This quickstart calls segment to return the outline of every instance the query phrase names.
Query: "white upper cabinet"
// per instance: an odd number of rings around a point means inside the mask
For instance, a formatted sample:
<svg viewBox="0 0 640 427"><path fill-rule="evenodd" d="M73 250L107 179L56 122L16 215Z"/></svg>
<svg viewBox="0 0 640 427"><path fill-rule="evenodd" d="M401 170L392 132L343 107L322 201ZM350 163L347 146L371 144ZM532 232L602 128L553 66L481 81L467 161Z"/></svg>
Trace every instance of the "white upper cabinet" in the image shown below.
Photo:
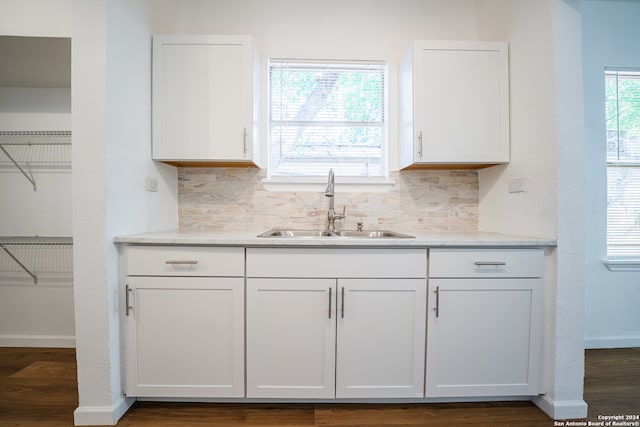
<svg viewBox="0 0 640 427"><path fill-rule="evenodd" d="M455 166L470 168L481 168L509 161L509 99L508 44L503 42L451 41L415 41L401 63L400 74L400 168L417 167L429 168Z"/></svg>
<svg viewBox="0 0 640 427"><path fill-rule="evenodd" d="M152 158L156 160L178 165L193 163L204 164L226 163L230 165L259 165L260 160L258 119L258 97L259 66L251 36L173 35L158 35L153 38L153 130Z"/></svg>

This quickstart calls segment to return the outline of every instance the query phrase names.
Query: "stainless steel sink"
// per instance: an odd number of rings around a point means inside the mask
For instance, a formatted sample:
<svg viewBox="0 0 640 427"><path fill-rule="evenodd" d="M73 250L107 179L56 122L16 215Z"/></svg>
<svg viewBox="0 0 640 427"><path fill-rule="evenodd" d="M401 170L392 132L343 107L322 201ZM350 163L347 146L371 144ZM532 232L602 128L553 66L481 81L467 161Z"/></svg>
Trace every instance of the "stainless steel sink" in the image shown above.
<svg viewBox="0 0 640 427"><path fill-rule="evenodd" d="M341 230L335 232L335 236L338 237L366 238L414 238L414 236L387 230L364 230L360 231L354 230Z"/></svg>
<svg viewBox="0 0 640 427"><path fill-rule="evenodd" d="M414 238L414 236L409 235L388 230L338 230L334 231L326 230L299 230L277 229L272 229L257 236L267 238L360 238L373 239Z"/></svg>
<svg viewBox="0 0 640 427"><path fill-rule="evenodd" d="M310 238L327 237L331 237L334 235L328 230L292 230L276 229L272 229L268 231L257 236L260 237L285 238Z"/></svg>

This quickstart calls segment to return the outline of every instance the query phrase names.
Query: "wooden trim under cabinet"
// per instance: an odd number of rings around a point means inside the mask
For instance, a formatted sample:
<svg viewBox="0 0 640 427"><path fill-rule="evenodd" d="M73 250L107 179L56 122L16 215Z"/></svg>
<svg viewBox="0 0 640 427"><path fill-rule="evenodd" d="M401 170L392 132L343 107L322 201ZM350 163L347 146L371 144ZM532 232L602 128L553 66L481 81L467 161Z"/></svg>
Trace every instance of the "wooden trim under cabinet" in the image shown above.
<svg viewBox="0 0 640 427"><path fill-rule="evenodd" d="M260 168L255 163L251 162L228 162L206 161L168 161L158 160L161 162L170 165L178 167L220 167L251 168Z"/></svg>
<svg viewBox="0 0 640 427"><path fill-rule="evenodd" d="M431 164L427 163L415 163L400 169L401 171L410 170L473 170L482 169L502 164L504 163L474 164L439 164L435 163Z"/></svg>

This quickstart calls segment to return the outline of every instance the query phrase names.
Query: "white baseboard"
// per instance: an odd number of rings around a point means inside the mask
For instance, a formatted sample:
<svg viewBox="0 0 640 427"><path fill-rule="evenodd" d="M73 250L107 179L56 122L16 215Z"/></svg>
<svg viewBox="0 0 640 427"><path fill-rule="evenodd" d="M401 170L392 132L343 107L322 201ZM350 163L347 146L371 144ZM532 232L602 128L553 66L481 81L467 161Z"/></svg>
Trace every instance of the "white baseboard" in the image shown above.
<svg viewBox="0 0 640 427"><path fill-rule="evenodd" d="M547 395L533 397L532 401L548 415L555 420L576 419L586 418L588 406L584 400L564 401L554 401Z"/></svg>
<svg viewBox="0 0 640 427"><path fill-rule="evenodd" d="M79 426L104 425L115 425L118 421L135 402L135 398L129 398L122 396L120 400L113 405L109 406L79 406L74 412L74 425Z"/></svg>
<svg viewBox="0 0 640 427"><path fill-rule="evenodd" d="M76 348L75 336L71 335L0 335L0 347L37 347L60 348Z"/></svg>
<svg viewBox="0 0 640 427"><path fill-rule="evenodd" d="M617 348L623 348L640 347L640 336L619 336L615 337L585 338L585 349L594 349Z"/></svg>

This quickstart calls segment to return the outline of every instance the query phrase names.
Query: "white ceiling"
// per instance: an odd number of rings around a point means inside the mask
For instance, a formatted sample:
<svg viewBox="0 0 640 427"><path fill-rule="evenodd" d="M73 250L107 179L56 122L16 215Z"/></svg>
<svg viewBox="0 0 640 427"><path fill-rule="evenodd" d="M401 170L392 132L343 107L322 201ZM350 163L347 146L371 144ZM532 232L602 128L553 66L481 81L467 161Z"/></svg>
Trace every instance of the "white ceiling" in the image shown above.
<svg viewBox="0 0 640 427"><path fill-rule="evenodd" d="M0 36L0 87L67 88L71 88L71 38L26 37Z"/></svg>

